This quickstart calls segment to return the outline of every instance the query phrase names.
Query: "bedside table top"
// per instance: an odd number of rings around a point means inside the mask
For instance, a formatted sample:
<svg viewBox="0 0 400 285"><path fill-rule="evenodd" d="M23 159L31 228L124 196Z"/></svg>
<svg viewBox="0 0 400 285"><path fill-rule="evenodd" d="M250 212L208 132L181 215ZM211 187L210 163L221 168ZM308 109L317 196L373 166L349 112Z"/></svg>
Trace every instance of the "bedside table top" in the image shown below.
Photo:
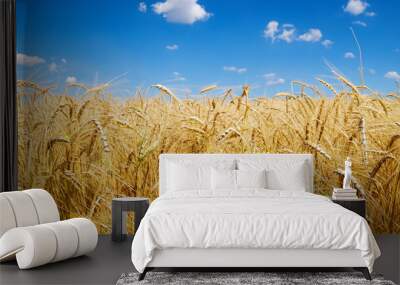
<svg viewBox="0 0 400 285"><path fill-rule="evenodd" d="M334 198L330 197L331 200L334 201L344 201L357 202L366 201L365 198L356 198L346 199L342 199Z"/></svg>
<svg viewBox="0 0 400 285"><path fill-rule="evenodd" d="M150 199L145 197L117 197L112 199L113 202L122 203L139 202L150 201Z"/></svg>

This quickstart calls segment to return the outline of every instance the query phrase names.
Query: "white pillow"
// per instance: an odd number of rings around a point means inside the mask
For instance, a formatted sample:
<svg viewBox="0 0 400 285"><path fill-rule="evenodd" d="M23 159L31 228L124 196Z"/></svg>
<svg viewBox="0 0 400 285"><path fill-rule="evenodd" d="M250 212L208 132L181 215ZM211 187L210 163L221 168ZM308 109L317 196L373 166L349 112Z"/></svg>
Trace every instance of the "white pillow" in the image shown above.
<svg viewBox="0 0 400 285"><path fill-rule="evenodd" d="M276 190L299 191L305 191L311 188L309 178L309 172L306 162L303 160L279 160L277 159L272 161L264 159L263 160L257 159L251 160L247 159L238 161L238 170L260 170L265 169L266 171L267 188Z"/></svg>
<svg viewBox="0 0 400 285"><path fill-rule="evenodd" d="M294 167L286 170L276 169L271 169L267 171L267 188L275 190L299 191L305 192L307 188L307 180L306 178L304 164L302 165L297 165Z"/></svg>
<svg viewBox="0 0 400 285"><path fill-rule="evenodd" d="M225 189L226 190L236 190L236 170L226 169L220 169L212 168L212 188L215 190Z"/></svg>
<svg viewBox="0 0 400 285"><path fill-rule="evenodd" d="M168 191L177 191L194 190L194 189L198 190L202 189L211 190L212 185L211 180L211 167L205 167L190 165L185 165L173 163L168 163L168 172L167 185Z"/></svg>
<svg viewBox="0 0 400 285"><path fill-rule="evenodd" d="M237 180L237 187L240 188L267 188L267 174L266 176L267 171L264 169L262 170L236 170Z"/></svg>

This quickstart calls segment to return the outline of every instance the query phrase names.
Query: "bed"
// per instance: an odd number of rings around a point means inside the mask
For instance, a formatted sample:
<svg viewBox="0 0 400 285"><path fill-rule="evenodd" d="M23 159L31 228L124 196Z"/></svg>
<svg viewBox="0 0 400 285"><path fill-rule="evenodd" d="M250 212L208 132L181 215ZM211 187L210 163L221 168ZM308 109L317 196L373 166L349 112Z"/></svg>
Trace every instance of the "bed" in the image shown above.
<svg viewBox="0 0 400 285"><path fill-rule="evenodd" d="M381 254L366 220L360 216L332 202L326 197L314 194L313 175L313 156L309 154L161 154L159 164L160 177L159 186L160 195L151 205L136 233L132 245L132 261L136 269L141 273L138 279L143 279L147 271L156 268L210 267L248 268L293 267L351 267L362 271L366 278L370 280L374 261Z"/></svg>

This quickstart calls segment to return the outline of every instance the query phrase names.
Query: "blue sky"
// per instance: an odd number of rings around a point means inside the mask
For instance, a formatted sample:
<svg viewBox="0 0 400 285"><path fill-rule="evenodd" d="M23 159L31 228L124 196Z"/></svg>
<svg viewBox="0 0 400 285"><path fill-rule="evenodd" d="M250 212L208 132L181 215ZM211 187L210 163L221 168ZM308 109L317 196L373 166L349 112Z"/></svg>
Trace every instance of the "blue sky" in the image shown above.
<svg viewBox="0 0 400 285"><path fill-rule="evenodd" d="M119 96L129 96L136 87L147 87L158 82L169 87L179 94L195 93L203 87L212 84L237 88L246 83L251 85L253 95L271 95L276 92L290 90L290 81L299 80L314 84L316 76L335 83L325 62L329 62L355 83L360 83L358 52L350 27L354 29L363 50L366 84L383 93L395 90L395 81L400 79L400 1L394 0L332 0L326 1L200 0L118 0L17 0L17 68L19 78L30 79L44 85L55 84L62 87L67 82L80 82L91 85L112 81L113 90Z"/></svg>

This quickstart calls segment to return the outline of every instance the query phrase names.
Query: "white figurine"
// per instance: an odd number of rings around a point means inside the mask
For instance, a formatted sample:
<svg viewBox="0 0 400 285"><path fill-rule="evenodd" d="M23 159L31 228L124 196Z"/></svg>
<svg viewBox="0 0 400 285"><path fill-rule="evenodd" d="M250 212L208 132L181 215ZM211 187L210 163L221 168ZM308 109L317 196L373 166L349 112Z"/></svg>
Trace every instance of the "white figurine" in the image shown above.
<svg viewBox="0 0 400 285"><path fill-rule="evenodd" d="M352 163L349 157L348 156L345 162L345 167L343 183L343 189L351 189L351 180L352 172L351 167Z"/></svg>

